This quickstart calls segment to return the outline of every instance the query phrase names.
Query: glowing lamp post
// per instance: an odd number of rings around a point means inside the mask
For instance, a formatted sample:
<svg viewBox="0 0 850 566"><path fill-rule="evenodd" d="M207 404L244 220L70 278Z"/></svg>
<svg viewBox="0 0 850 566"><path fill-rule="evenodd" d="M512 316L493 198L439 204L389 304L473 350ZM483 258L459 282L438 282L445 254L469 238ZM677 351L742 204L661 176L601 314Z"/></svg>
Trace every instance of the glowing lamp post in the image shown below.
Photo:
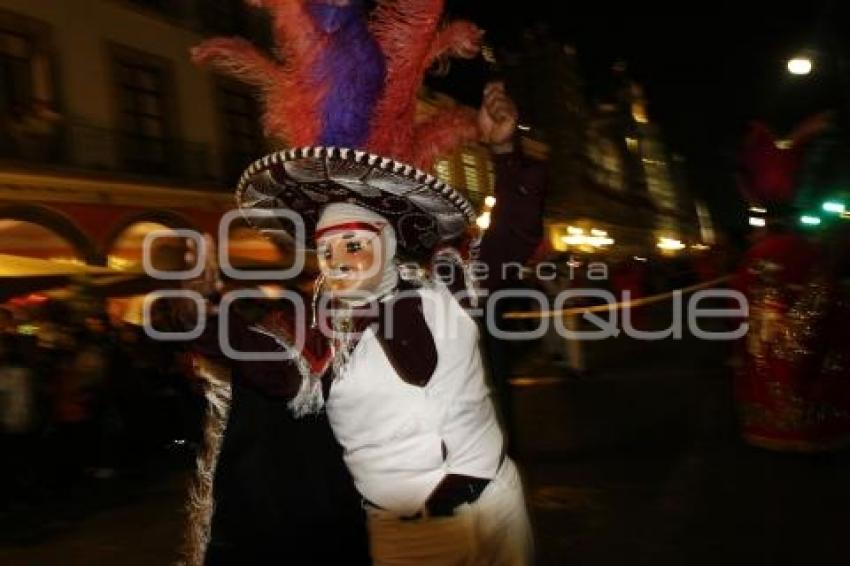
<svg viewBox="0 0 850 566"><path fill-rule="evenodd" d="M811 58L803 56L798 56L789 60L787 64L787 68L790 74L797 76L805 76L810 74L813 69L813 62Z"/></svg>
<svg viewBox="0 0 850 566"><path fill-rule="evenodd" d="M677 239L673 238L665 237L661 237L658 241L657 246L662 252L671 253L679 251L684 249L687 247L684 243Z"/></svg>

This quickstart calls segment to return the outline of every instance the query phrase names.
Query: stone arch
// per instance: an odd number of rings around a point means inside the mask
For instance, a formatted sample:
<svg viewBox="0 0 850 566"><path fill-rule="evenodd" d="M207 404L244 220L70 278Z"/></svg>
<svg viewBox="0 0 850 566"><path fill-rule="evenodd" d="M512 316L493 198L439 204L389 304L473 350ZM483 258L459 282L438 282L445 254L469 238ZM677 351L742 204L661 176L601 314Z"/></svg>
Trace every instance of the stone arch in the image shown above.
<svg viewBox="0 0 850 566"><path fill-rule="evenodd" d="M49 230L67 241L75 250L81 259L92 265L102 265L105 261L105 256L101 254L93 242L74 222L70 217L49 207L38 205L10 204L12 205L0 205L0 219L7 219L33 223Z"/></svg>
<svg viewBox="0 0 850 566"><path fill-rule="evenodd" d="M186 229L199 231L196 223L189 218L179 213L169 210L150 209L142 212L126 215L112 228L104 245L104 252L111 266L121 270L123 265L131 265L141 261L144 254L142 242L139 238L144 236L147 231L145 224L153 224L172 229ZM175 254L179 246L173 238L168 238L157 241L154 254L157 258L155 261L160 269L174 269L178 257L182 258L182 253ZM132 230L137 227L140 231Z"/></svg>
<svg viewBox="0 0 850 566"><path fill-rule="evenodd" d="M137 223L146 222L158 223L170 228L179 229L189 229L200 231L197 225L185 215L169 210L148 210L143 212L126 216L112 229L105 243L104 252L106 255L113 248L117 240L125 230Z"/></svg>

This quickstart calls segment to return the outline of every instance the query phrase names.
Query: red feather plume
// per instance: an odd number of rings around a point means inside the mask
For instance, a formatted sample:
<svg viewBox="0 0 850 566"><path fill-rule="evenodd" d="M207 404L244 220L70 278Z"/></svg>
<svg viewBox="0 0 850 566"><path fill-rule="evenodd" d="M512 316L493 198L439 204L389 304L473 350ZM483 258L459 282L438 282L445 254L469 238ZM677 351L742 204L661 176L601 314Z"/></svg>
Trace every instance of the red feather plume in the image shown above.
<svg viewBox="0 0 850 566"><path fill-rule="evenodd" d="M387 59L387 76L384 94L378 104L368 145L370 151L425 168L431 168L435 155L452 151L459 144L476 136L469 134L476 121L462 118L456 111L444 118L435 118L420 128L416 126L416 96L422 84L426 71L437 58L447 56L473 57L479 52L482 33L473 23L456 22L441 31L438 27L445 0L384 0L376 9L370 26ZM420 144L426 145L421 151L415 147ZM420 139L419 134L427 135L428 139Z"/></svg>
<svg viewBox="0 0 850 566"><path fill-rule="evenodd" d="M436 60L449 57L472 58L478 54L483 32L472 23L460 21L439 28L445 0L381 0L373 14L369 27L386 59L387 73L382 95L376 106L367 143L360 149L409 163L423 169L430 169L437 155L449 153L461 144L476 139L478 134L476 114L468 110L456 109L444 111L417 124L416 117L417 96L427 70ZM262 52L246 40L238 38L215 38L203 42L192 50L192 60L260 88L265 110L263 121L266 134L280 139L293 146L314 146L321 130L320 111L327 88L311 72L326 45L326 39L317 29L306 7L308 0L245 0L250 5L268 10L273 17L274 38L277 48L274 56Z"/></svg>
<svg viewBox="0 0 850 566"><path fill-rule="evenodd" d="M468 108L460 107L443 111L416 126L412 137L416 140L414 151L408 162L420 169L430 169L439 155L444 155L459 146L477 139L479 134L477 118L477 112Z"/></svg>
<svg viewBox="0 0 850 566"><path fill-rule="evenodd" d="M323 46L323 39L316 29L304 6L305 0L248 0L248 4L269 10L273 16L273 28L278 57L270 57L242 38L215 38L203 42L191 50L193 61L210 67L261 89L265 110L263 121L265 134L295 146L310 145L315 142L321 128L318 113L324 93L322 85L316 84L309 72Z"/></svg>

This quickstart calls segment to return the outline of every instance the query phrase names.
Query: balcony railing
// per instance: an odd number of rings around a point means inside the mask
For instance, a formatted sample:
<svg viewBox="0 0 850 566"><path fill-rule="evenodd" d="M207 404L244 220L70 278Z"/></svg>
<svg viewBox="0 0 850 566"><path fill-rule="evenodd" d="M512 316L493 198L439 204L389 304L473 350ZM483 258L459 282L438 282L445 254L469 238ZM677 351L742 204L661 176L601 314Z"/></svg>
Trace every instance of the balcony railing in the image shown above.
<svg viewBox="0 0 850 566"><path fill-rule="evenodd" d="M225 167L213 167L211 147L206 144L177 139L152 138L103 128L79 122L49 125L36 123L24 124L6 123L0 130L0 160L34 168L57 169L81 173L102 173L125 177L143 178L150 181L197 186L229 187L233 185L227 156L223 157Z"/></svg>

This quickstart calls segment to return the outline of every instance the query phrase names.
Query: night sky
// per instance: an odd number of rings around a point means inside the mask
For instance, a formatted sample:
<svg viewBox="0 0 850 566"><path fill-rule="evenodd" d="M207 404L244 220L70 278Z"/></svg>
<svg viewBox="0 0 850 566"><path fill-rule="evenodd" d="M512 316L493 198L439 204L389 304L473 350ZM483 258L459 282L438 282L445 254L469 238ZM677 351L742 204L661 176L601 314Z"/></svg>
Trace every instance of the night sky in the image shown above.
<svg viewBox="0 0 850 566"><path fill-rule="evenodd" d="M526 0L509 4L493 0L446 0L451 17L467 17L487 29L490 42L511 45L523 27L543 20L560 39L576 47L591 96L603 92L612 62L626 60L630 74L646 87L652 120L660 124L669 147L687 157L693 191L707 199L724 224L732 228L743 216L733 183L735 149L748 119L763 118L783 132L805 115L827 108L846 108L850 93L839 87L837 66L841 64L850 72L850 11L842 0L788 3L736 1L689 2L672 5L656 1L629 2ZM473 65L455 65L450 76L439 84L471 104L477 102L470 93L485 76ZM784 68L788 58L804 49L815 49L816 71L807 78L791 77Z"/></svg>

